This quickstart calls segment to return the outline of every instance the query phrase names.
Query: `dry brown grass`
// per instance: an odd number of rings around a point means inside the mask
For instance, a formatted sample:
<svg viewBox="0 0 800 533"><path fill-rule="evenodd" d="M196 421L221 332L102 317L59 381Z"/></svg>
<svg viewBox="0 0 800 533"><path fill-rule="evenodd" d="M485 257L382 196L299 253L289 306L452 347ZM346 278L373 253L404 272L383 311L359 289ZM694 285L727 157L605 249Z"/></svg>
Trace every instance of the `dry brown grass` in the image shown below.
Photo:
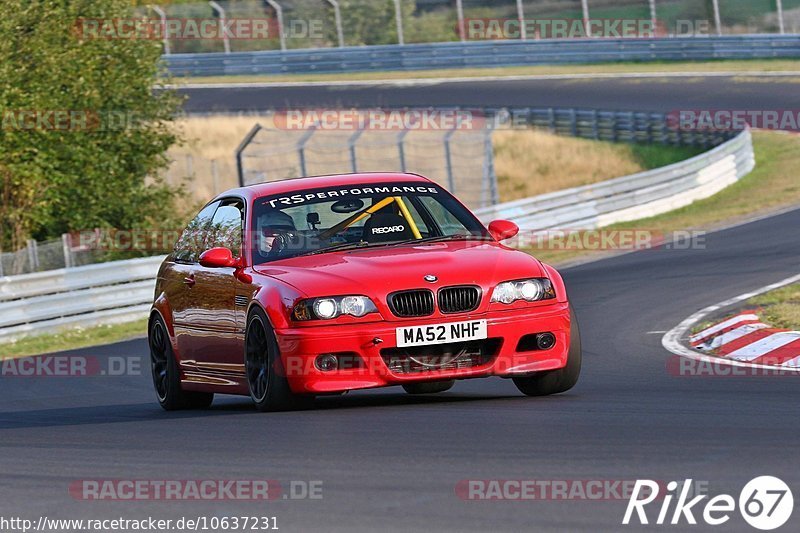
<svg viewBox="0 0 800 533"><path fill-rule="evenodd" d="M178 121L178 128L186 140L185 145L175 148L179 151L186 151L210 159L219 159L232 158L235 149L249 130L258 122L264 124L269 117L257 116L233 116L215 115L213 116L201 116L185 117Z"/></svg>
<svg viewBox="0 0 800 533"><path fill-rule="evenodd" d="M183 144L170 149L168 153L174 162L166 174L166 178L169 183L176 184L185 178L196 199L204 200L212 197L217 193L238 185L234 152L237 146L256 122L264 122L265 117L239 116L211 116L207 117L186 117L177 121L176 128L184 140ZM217 166L217 182L215 187L211 161L215 161Z"/></svg>
<svg viewBox="0 0 800 533"><path fill-rule="evenodd" d="M547 132L531 131L502 131L495 133L494 140L496 158L495 163L501 202L592 183L630 174L644 170L643 165L635 160L629 146L603 142L558 136Z"/></svg>

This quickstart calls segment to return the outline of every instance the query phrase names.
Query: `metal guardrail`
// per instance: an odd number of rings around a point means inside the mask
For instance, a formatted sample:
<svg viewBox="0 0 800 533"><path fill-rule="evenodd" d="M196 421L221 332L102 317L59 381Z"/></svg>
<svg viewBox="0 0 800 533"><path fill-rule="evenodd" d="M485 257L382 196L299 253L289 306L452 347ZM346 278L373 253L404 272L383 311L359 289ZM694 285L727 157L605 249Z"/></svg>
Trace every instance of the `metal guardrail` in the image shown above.
<svg viewBox="0 0 800 533"><path fill-rule="evenodd" d="M567 230L592 229L616 223L652 216L676 209L712 195L742 178L754 168L755 161L750 131L743 131L736 137L705 153L672 165L607 181L500 204L474 211L484 223L497 218L512 220L525 230L538 231L554 229Z"/></svg>
<svg viewBox="0 0 800 533"><path fill-rule="evenodd" d="M76 267L0 278L0 341L7 342L31 334L50 333L66 327L87 327L131 320L146 317L152 303L157 271L164 257L160 256Z"/></svg>
<svg viewBox="0 0 800 533"><path fill-rule="evenodd" d="M438 69L509 66L630 61L791 58L800 57L800 35L737 35L733 36L650 38L634 39L569 39L469 42L351 47L338 48L224 53L176 54L161 56L168 70L175 76L201 76L271 74L291 74Z"/></svg>
<svg viewBox="0 0 800 533"><path fill-rule="evenodd" d="M680 129L677 118L663 113L565 108L518 108L511 110L487 110L487 114L497 117L495 129L504 129L503 121L512 120L514 124L524 123L529 126L548 130L554 134L615 142L648 143L709 147L717 145L735 136L735 131L692 129Z"/></svg>
<svg viewBox="0 0 800 533"><path fill-rule="evenodd" d="M696 200L710 196L749 173L755 165L750 131L744 131L734 138L699 156L665 167L596 184L565 190L476 210L476 214L485 222L497 218L513 219L525 230L570 229L589 229L661 213L687 205ZM27 335L53 332L65 327L101 325L146 317L153 297L154 281L162 256L101 264L0 278L0 342L8 342Z"/></svg>

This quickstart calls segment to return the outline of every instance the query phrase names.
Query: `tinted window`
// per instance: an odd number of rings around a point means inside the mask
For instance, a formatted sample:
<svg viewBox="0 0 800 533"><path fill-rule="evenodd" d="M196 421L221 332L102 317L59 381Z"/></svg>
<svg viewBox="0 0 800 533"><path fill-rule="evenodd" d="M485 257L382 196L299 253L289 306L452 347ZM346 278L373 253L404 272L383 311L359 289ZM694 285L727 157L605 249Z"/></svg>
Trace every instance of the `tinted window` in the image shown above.
<svg viewBox="0 0 800 533"><path fill-rule="evenodd" d="M207 235L205 242L205 249L217 247L225 247L231 250L234 256L237 257L241 255L243 213L241 202L235 201L225 202L217 209L210 226L206 229Z"/></svg>
<svg viewBox="0 0 800 533"><path fill-rule="evenodd" d="M210 226L214 213L221 202L217 201L210 204L203 208L200 212L187 226L183 231L174 248L173 259L179 262L190 263L197 262L200 254L205 250L206 229Z"/></svg>

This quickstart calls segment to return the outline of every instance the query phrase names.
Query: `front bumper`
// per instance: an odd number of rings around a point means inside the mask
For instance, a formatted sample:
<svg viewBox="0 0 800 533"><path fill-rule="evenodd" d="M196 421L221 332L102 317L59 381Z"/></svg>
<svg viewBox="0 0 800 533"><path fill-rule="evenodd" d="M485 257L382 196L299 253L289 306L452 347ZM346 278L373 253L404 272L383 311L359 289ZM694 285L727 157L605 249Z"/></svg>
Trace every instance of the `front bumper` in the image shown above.
<svg viewBox="0 0 800 533"><path fill-rule="evenodd" d="M289 384L293 392L319 394L403 384L410 382L458 379L493 376L513 376L561 368L566 365L569 348L570 316L568 302L555 302L551 304L521 309L453 316L446 319L430 317L424 319L362 324L342 324L283 329L276 332L282 360ZM419 371L392 371L381 353L396 347L395 332L397 327L453 322L486 319L489 340L493 340L492 353L467 368L432 368ZM313 362L320 354L357 354L358 366L322 372ZM555 345L548 350L517 351L518 343L524 335L552 332L556 339ZM377 344L373 341L377 338L384 342Z"/></svg>

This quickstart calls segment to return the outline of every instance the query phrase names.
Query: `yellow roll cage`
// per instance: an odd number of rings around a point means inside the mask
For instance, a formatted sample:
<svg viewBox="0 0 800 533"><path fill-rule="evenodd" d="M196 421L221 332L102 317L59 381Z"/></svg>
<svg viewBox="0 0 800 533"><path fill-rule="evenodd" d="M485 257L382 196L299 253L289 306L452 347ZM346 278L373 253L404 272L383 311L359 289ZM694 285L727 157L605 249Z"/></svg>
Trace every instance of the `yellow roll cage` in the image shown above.
<svg viewBox="0 0 800 533"><path fill-rule="evenodd" d="M404 200L398 195L393 197L387 197L377 202L371 206L356 213L325 231L318 236L324 239L332 236L340 232L361 220L373 214L379 210L393 203L396 203L403 217L409 225L415 239L421 239L422 236Z"/></svg>

